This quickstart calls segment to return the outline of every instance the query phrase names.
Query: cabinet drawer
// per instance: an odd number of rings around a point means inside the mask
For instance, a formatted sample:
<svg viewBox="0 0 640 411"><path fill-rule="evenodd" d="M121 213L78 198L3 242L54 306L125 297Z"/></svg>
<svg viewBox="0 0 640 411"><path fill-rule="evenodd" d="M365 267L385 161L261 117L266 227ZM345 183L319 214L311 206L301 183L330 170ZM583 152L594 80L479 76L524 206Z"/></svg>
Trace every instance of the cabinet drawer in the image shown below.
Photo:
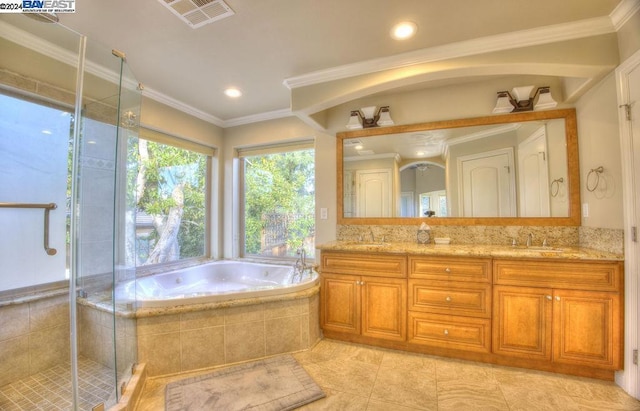
<svg viewBox="0 0 640 411"><path fill-rule="evenodd" d="M410 279L409 282L409 310L435 313L451 315L458 315L490 318L491 314L491 285L482 283L463 282L430 281Z"/></svg>
<svg viewBox="0 0 640 411"><path fill-rule="evenodd" d="M418 278L438 280L456 280L491 283L491 259L462 258L440 257L422 257L409 256L409 276L413 278Z"/></svg>
<svg viewBox="0 0 640 411"><path fill-rule="evenodd" d="M322 272L374 276L395 277L406 278L406 257L403 255L390 255L355 253L327 252L323 252L321 257L322 263Z"/></svg>
<svg viewBox="0 0 640 411"><path fill-rule="evenodd" d="M547 261L525 260L504 260L496 259L493 263L494 284L534 287L544 287L583 290L606 291L621 291L622 262L584 261Z"/></svg>
<svg viewBox="0 0 640 411"><path fill-rule="evenodd" d="M429 314L409 311L408 324L408 339L409 343L449 349L470 351L487 353L490 352L491 334L491 321L488 319Z"/></svg>

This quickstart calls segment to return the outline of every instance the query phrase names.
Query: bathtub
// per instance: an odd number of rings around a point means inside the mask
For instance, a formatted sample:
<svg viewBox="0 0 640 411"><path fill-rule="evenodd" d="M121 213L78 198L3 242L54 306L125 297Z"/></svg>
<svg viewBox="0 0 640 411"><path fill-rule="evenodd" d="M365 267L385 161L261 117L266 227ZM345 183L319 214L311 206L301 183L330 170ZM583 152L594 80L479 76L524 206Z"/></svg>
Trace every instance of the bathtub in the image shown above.
<svg viewBox="0 0 640 411"><path fill-rule="evenodd" d="M137 307L166 307L243 299L294 293L313 287L318 283L318 274L314 271L301 277L294 275L293 265L277 265L226 260L213 262L140 278L118 284L115 289L115 303L135 303Z"/></svg>

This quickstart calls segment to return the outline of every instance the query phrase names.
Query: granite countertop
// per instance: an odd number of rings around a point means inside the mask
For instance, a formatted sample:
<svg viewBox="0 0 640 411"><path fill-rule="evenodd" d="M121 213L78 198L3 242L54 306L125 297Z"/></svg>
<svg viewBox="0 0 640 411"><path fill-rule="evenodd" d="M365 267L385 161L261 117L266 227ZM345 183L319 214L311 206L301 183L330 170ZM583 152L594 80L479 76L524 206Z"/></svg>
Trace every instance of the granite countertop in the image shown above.
<svg viewBox="0 0 640 411"><path fill-rule="evenodd" d="M347 241L334 241L316 246L323 251L366 252L397 254L429 255L440 256L460 256L494 258L533 258L556 259L591 260L624 261L623 255L581 247L534 247L528 248L524 246L484 245L466 245L454 244L446 245L420 244L408 242L371 243Z"/></svg>

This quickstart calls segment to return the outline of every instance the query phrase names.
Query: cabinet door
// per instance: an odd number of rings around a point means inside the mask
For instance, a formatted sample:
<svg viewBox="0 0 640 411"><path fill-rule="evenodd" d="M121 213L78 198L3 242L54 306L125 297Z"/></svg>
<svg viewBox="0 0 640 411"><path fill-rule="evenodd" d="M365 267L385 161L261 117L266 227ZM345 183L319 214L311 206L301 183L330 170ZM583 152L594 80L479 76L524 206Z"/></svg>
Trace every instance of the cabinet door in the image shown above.
<svg viewBox="0 0 640 411"><path fill-rule="evenodd" d="M564 290L554 290L554 312L553 317L554 338L553 361L560 363L590 366L596 366L600 368L621 369L621 318L620 297L617 293Z"/></svg>
<svg viewBox="0 0 640 411"><path fill-rule="evenodd" d="M407 291L406 280L402 279L367 277L362 277L361 283L362 293L362 335L365 336L397 341L405 341L406 335Z"/></svg>
<svg viewBox="0 0 640 411"><path fill-rule="evenodd" d="M505 286L494 286L493 329L492 351L497 354L530 359L551 360L551 325L553 304L552 299L552 289L516 287Z"/></svg>
<svg viewBox="0 0 640 411"><path fill-rule="evenodd" d="M356 276L342 275L322 274L321 301L321 325L323 329L337 332L359 334L360 332L360 288L359 284L360 277Z"/></svg>

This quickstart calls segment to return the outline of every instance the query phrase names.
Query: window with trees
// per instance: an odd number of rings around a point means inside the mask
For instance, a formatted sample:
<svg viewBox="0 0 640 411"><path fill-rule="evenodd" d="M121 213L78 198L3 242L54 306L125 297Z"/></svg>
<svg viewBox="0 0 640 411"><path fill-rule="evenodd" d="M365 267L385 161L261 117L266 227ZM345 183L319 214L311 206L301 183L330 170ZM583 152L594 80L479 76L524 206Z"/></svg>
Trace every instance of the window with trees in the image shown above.
<svg viewBox="0 0 640 411"><path fill-rule="evenodd" d="M135 223L135 242L129 241L128 248L137 266L166 263L174 261L207 256L207 230L209 187L208 177L213 149L146 129L141 129L140 138L129 140L128 169L128 209L133 210ZM131 201L136 202L132 207Z"/></svg>
<svg viewBox="0 0 640 411"><path fill-rule="evenodd" d="M309 256L313 256L315 245L315 171L313 141L292 144L239 150L243 179L242 201L243 213L243 256L280 257L295 257L297 249L303 247Z"/></svg>

